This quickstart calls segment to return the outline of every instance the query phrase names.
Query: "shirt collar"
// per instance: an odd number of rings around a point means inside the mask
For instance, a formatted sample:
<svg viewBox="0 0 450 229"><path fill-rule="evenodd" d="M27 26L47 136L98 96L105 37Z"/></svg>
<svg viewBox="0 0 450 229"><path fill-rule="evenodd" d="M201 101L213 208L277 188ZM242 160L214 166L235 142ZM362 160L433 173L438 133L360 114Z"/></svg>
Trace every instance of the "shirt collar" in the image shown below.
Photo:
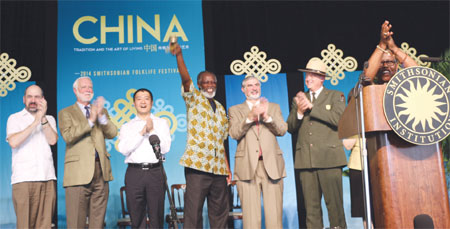
<svg viewBox="0 0 450 229"><path fill-rule="evenodd" d="M315 99L318 98L319 95L322 91L324 87L323 86L321 87L317 90L314 92L315 94ZM313 92L310 90L310 96L311 94L311 97Z"/></svg>
<svg viewBox="0 0 450 229"><path fill-rule="evenodd" d="M252 109L254 105L256 105L260 104L260 100L259 99L255 102L257 103L252 104L254 103L252 103L248 100L246 100L246 102L250 110Z"/></svg>
<svg viewBox="0 0 450 229"><path fill-rule="evenodd" d="M135 121L147 121L145 120L144 120L140 118L138 118L140 117L136 115L133 119ZM155 118L153 117L157 117L155 116L151 113L150 112L150 116L153 120Z"/></svg>
<svg viewBox="0 0 450 229"><path fill-rule="evenodd" d="M22 111L20 111L21 115L26 116L33 116L27 109L26 111L26 107L25 109L24 107Z"/></svg>
<svg viewBox="0 0 450 229"><path fill-rule="evenodd" d="M79 106L81 110L85 110L85 106L77 101L78 102L76 102L78 106ZM91 104L89 104L87 105L86 106L88 106L90 109L91 105Z"/></svg>

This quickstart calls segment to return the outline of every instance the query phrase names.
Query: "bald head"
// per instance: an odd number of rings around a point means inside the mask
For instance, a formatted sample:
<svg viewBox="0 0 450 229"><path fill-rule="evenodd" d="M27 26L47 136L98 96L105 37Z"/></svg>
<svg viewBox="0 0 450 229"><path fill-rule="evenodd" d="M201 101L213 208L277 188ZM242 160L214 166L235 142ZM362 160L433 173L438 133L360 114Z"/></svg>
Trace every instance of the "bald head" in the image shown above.
<svg viewBox="0 0 450 229"><path fill-rule="evenodd" d="M38 90L41 96L43 96L43 90L37 85L31 85L27 87L25 91L24 96L26 96L28 91L31 90Z"/></svg>

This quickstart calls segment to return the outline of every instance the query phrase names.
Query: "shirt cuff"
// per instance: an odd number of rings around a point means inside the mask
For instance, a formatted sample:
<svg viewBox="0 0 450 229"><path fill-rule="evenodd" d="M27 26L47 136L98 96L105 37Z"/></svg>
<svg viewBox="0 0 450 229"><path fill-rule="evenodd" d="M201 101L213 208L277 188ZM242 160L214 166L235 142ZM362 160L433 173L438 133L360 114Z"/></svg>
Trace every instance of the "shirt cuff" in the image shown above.
<svg viewBox="0 0 450 229"><path fill-rule="evenodd" d="M299 114L297 111L297 118L300 120L302 120L304 116L303 114Z"/></svg>
<svg viewBox="0 0 450 229"><path fill-rule="evenodd" d="M94 123L90 120L88 119L89 126L92 128L94 125Z"/></svg>
<svg viewBox="0 0 450 229"><path fill-rule="evenodd" d="M267 123L271 123L273 120L271 116L266 120L263 122Z"/></svg>
<svg viewBox="0 0 450 229"><path fill-rule="evenodd" d="M253 121L247 118L246 119L246 124L253 123Z"/></svg>
<svg viewBox="0 0 450 229"><path fill-rule="evenodd" d="M99 123L102 125L107 125L108 120L105 114L104 114L98 118Z"/></svg>

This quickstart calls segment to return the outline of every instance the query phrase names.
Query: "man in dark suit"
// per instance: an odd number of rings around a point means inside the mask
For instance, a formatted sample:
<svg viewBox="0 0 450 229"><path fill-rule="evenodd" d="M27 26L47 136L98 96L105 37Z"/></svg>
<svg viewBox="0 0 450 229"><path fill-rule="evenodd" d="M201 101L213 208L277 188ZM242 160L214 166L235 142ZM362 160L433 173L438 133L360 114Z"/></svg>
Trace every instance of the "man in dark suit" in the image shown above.
<svg viewBox="0 0 450 229"><path fill-rule="evenodd" d="M90 103L93 97L93 86L90 77L80 77L73 83L73 89L77 99L76 103L64 109L59 112L59 126L61 134L66 143L66 148L63 185L66 190L66 204L67 228L84 228L86 224L86 217L89 216L89 228L103 228L109 191L109 186L108 182L113 179L111 171L110 156L106 149L105 138L112 139L117 135L117 128L109 119L107 111L103 108L104 102L103 97L99 97L94 103Z"/></svg>
<svg viewBox="0 0 450 229"><path fill-rule="evenodd" d="M263 198L265 213L265 222L266 228L282 228L283 190L283 178L286 177L285 164L283 157L283 153L278 144L276 137L285 135L287 129L287 125L283 118L279 105L274 103L270 103L264 98L260 98L261 92L261 85L257 77L249 76L242 81L242 89L247 99L244 103L233 106L229 109L230 126L229 131L230 136L238 141L238 145L235 157L235 178L237 181L237 186L242 205L244 228L261 228L261 194L263 194Z"/></svg>
<svg viewBox="0 0 450 229"><path fill-rule="evenodd" d="M307 93L300 92L294 97L291 110L287 121L288 125L288 132L293 133L298 133L298 137L296 145L295 164L295 168L299 170L299 177L302 184L302 188L304 196L306 212L306 224L308 228L323 228L321 205L321 198L323 194L327 206L329 219L331 228L345 228L346 226L343 204L342 169L346 164L346 157L343 148L342 141L338 138L337 127L339 119L345 108L345 96L340 92L326 89L323 86L326 74L326 66L319 58L312 58L308 63L305 69L299 69L306 73L305 83L309 90Z"/></svg>

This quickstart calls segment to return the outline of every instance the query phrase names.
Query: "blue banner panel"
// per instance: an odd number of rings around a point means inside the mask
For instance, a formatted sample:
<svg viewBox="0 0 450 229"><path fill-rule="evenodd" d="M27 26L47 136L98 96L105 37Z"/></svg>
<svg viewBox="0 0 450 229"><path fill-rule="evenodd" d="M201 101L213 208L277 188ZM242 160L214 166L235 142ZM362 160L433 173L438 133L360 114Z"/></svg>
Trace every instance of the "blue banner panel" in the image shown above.
<svg viewBox="0 0 450 229"><path fill-rule="evenodd" d="M60 1L58 5L58 28L57 105L58 111L75 103L76 99L72 87L74 80L81 76L89 76L93 81L95 96L103 96L107 100L105 105L114 124L120 129L121 125L135 117L132 96L136 89L146 88L152 91L154 99L152 113L168 120L173 140L170 151L166 156L165 166L169 185L176 183L185 183L183 167L178 163L184 150L186 141L186 112L184 102L181 96L181 82L175 59L168 51L169 39L171 35L177 36L190 72L195 83L197 73L204 69L204 53L203 30L201 1L159 1ZM121 217L120 187L124 185L124 177L127 166L124 162L125 157L117 151L117 137L106 141L108 150L111 155L111 163L114 180L109 183L110 193L105 221L107 227L114 227L118 218ZM58 226L65 227L66 220L65 191L62 185L64 170L65 143L61 135L58 144ZM169 205L166 199L165 209L169 213Z"/></svg>
<svg viewBox="0 0 450 229"><path fill-rule="evenodd" d="M292 149L291 135L288 133L281 137L277 137L277 140L284 154L285 163L287 176L284 180L283 207L283 228L298 228L297 206L295 180L294 173L294 165ZM286 74L277 74L273 75L268 75L268 80L261 85L261 96L267 98L269 102L280 104L281 111L284 119L286 121L289 114L289 107L287 89ZM226 91L227 109L232 106L242 103L247 99L241 89L241 83L245 76L225 75ZM237 141L229 137L230 167L233 171L234 167L234 158L237 145ZM264 214L261 215L264 219ZM239 227L241 225L234 225ZM262 226L265 227L263 222Z"/></svg>

